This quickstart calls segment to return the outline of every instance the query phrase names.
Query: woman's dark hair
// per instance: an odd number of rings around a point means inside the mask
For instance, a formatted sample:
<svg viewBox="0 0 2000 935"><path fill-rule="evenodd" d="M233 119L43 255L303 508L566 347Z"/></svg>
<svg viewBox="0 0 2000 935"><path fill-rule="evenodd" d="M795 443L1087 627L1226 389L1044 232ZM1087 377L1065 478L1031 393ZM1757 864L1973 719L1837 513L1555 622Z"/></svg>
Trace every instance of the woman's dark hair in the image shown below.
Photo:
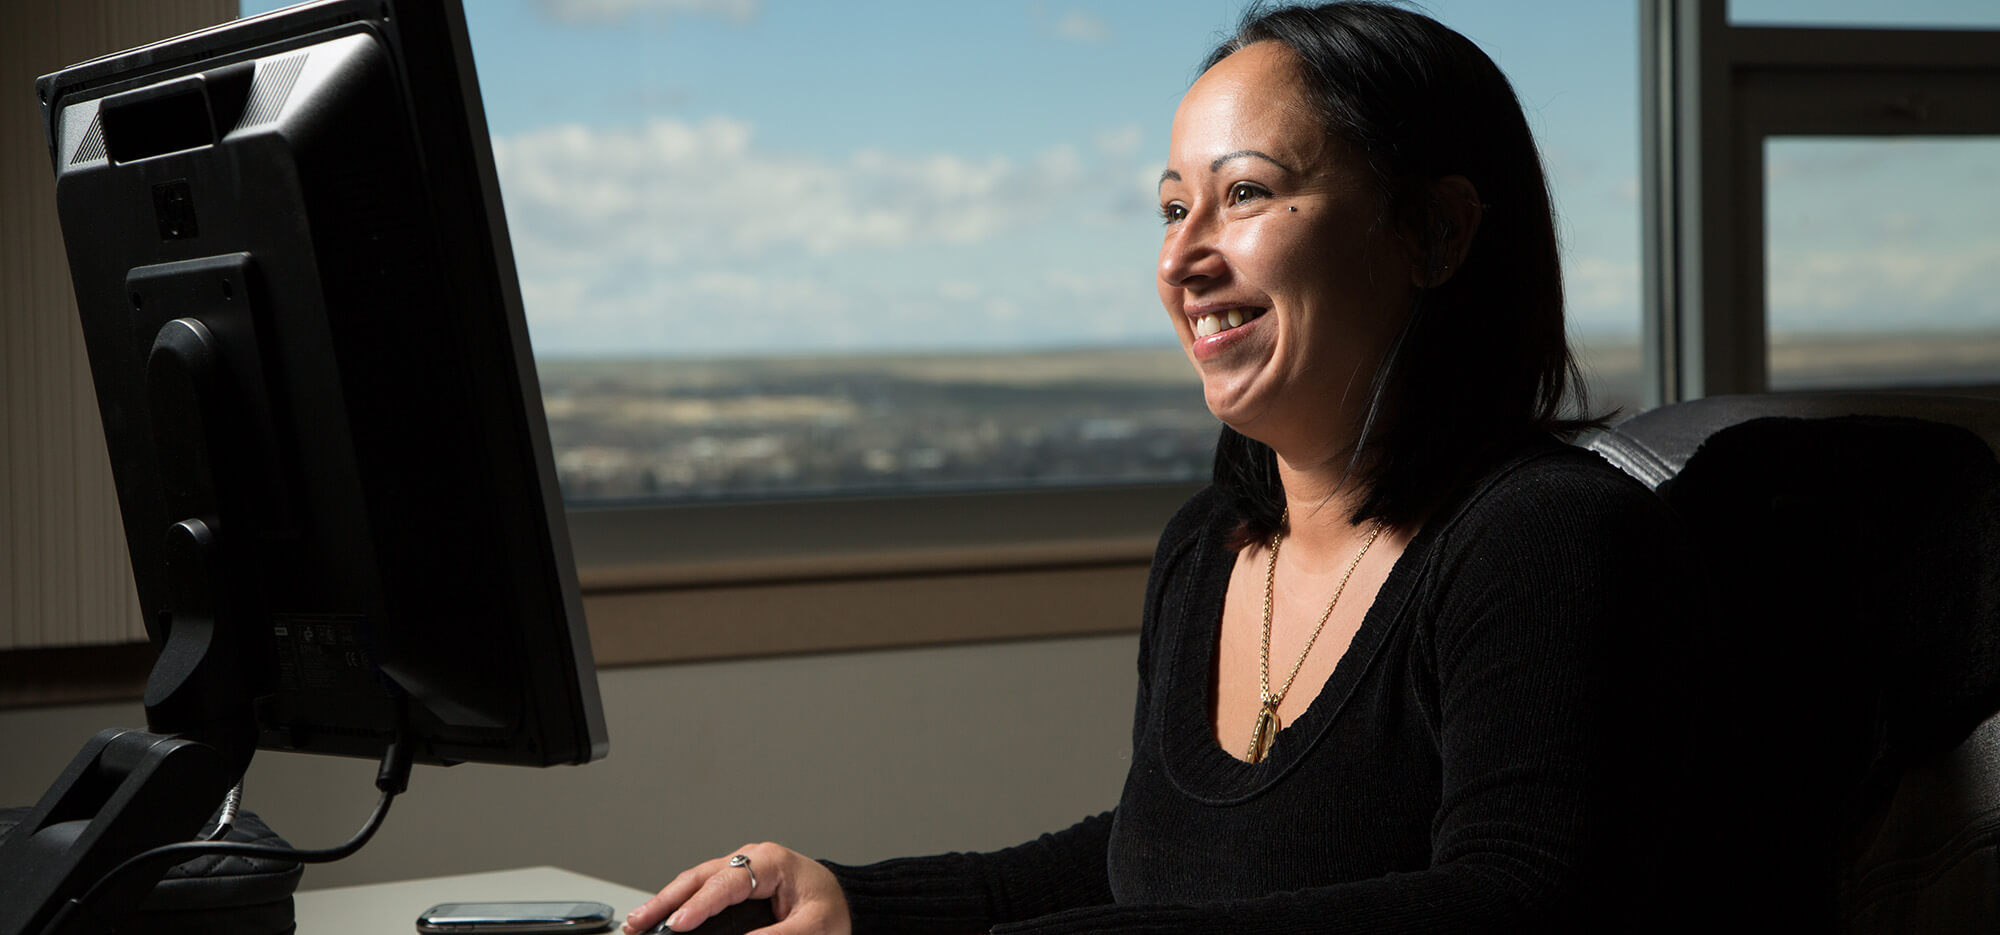
<svg viewBox="0 0 2000 935"><path fill-rule="evenodd" d="M1386 222L1432 264L1441 244L1432 184L1455 174L1471 181L1485 210L1476 234L1458 269L1436 288L1421 289L1401 332L1377 369L1357 447L1350 451L1348 480L1364 493L1351 521L1415 522L1510 446L1534 435L1567 437L1598 422L1564 417L1565 400L1574 394L1578 413L1588 405L1565 335L1563 290L1553 214L1540 156L1512 86L1489 57L1463 36L1423 15L1379 2L1338 2L1315 6L1251 7L1235 34L1207 57L1203 71L1250 44L1276 41L1291 50L1308 98L1330 134L1361 154L1387 202ZM1237 544L1265 540L1279 526L1285 502L1272 449L1225 426L1217 444L1214 481L1241 519Z"/></svg>

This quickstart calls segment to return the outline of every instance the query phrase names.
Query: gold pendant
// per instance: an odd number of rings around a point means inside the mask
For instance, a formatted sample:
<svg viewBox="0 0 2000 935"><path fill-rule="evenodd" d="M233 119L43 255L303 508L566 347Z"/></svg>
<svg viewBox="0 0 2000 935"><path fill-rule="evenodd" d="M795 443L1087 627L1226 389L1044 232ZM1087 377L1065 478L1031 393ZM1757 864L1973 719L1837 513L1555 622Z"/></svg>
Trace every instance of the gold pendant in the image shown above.
<svg viewBox="0 0 2000 935"><path fill-rule="evenodd" d="M1282 726L1277 715L1277 702L1268 702L1263 705L1257 718L1247 759L1254 764L1264 759L1271 744Z"/></svg>

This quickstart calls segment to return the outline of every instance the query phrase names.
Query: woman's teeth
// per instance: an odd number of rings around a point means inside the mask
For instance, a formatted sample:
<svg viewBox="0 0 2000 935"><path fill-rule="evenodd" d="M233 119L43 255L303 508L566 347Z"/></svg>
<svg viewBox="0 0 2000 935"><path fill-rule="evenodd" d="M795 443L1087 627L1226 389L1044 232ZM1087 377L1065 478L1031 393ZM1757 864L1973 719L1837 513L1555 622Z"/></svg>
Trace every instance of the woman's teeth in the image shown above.
<svg viewBox="0 0 2000 935"><path fill-rule="evenodd" d="M1251 309L1231 309L1224 313L1206 315L1196 321L1194 331L1197 338L1205 337L1238 327L1257 316L1259 310Z"/></svg>

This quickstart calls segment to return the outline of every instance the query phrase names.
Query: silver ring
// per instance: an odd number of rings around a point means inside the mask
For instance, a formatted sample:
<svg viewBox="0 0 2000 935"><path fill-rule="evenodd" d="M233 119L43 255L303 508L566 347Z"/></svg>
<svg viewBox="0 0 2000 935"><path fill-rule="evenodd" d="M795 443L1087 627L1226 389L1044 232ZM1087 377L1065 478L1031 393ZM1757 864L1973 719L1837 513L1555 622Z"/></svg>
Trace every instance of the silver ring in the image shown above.
<svg viewBox="0 0 2000 935"><path fill-rule="evenodd" d="M750 875L751 895L754 899L757 886L757 878L755 872L750 866L750 860L746 855L739 853L729 858L727 866L733 868L742 868Z"/></svg>

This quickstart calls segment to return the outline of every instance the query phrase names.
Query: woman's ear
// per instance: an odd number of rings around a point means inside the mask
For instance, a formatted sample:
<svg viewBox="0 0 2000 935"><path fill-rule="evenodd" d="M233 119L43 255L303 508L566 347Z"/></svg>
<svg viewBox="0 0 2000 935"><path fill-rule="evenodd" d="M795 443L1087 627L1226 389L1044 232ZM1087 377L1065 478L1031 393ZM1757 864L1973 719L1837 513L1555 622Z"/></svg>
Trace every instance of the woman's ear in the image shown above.
<svg viewBox="0 0 2000 935"><path fill-rule="evenodd" d="M1417 287L1426 289L1440 287L1462 266L1479 227L1485 205L1480 201L1476 188L1463 175L1450 175L1431 183L1428 203L1424 220L1422 262L1413 269Z"/></svg>

